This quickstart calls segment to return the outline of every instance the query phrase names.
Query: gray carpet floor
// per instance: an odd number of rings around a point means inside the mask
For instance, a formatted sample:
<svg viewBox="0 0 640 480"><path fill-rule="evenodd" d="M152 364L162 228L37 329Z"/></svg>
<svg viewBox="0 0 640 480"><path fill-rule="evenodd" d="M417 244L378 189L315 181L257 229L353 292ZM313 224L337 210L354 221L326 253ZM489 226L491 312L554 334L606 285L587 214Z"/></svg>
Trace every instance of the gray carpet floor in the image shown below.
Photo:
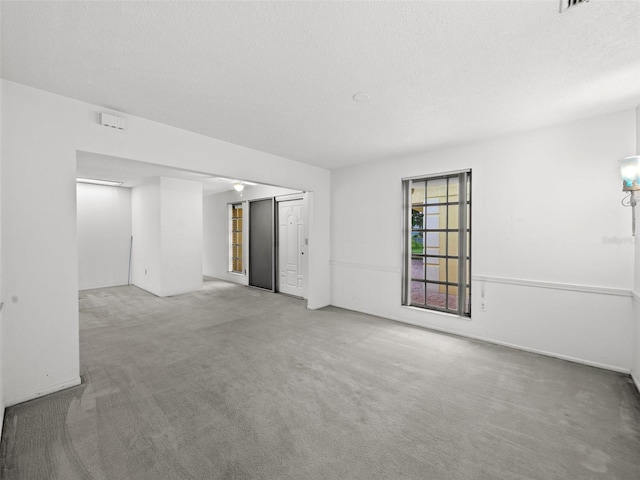
<svg viewBox="0 0 640 480"><path fill-rule="evenodd" d="M149 479L435 479L640 480L640 397L629 376L448 335L331 307L316 311L306 311L303 301L218 281L208 281L199 293L160 299L134 287L118 287L80 292L82 385L7 409L0 455L2 479Z"/></svg>

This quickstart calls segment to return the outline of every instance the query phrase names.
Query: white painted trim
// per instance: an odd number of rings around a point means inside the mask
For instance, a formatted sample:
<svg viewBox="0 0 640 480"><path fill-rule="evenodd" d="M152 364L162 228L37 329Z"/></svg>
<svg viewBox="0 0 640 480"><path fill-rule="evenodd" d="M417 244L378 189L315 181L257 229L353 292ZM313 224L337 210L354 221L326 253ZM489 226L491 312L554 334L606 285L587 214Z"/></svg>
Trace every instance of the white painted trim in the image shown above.
<svg viewBox="0 0 640 480"><path fill-rule="evenodd" d="M121 284L120 283L116 284L112 284L108 285L91 287L87 288L81 288L77 290L80 292L82 292L91 290L108 288L125 286L129 286L130 285L125 283Z"/></svg>
<svg viewBox="0 0 640 480"><path fill-rule="evenodd" d="M551 282L500 277L473 275L471 280L479 282L496 283L539 288L543 288L587 293L620 296L632 296L632 291L625 289L620 289L608 287L594 286L576 284Z"/></svg>
<svg viewBox="0 0 640 480"><path fill-rule="evenodd" d="M472 317L468 316L462 316L455 313L448 312L425 308L408 305L401 305L401 308L414 311L414 312L418 312L423 313L428 312L429 314L438 315L445 317L448 319L461 320L468 322L472 321Z"/></svg>
<svg viewBox="0 0 640 480"><path fill-rule="evenodd" d="M462 173L470 173L472 168L463 169L434 174L421 175L401 178L402 181L415 180L421 180L431 178L435 178L447 176L454 175Z"/></svg>
<svg viewBox="0 0 640 480"><path fill-rule="evenodd" d="M69 388L76 386L81 384L80 376L72 380L55 385L50 386L43 389L9 400L5 402L5 407L9 407L15 405L47 395L53 393Z"/></svg>
<svg viewBox="0 0 640 480"><path fill-rule="evenodd" d="M514 349L546 356L576 363L626 374L631 374L630 369L587 360L530 347L520 345L470 334L452 329L446 329L430 326L404 319L396 318L389 316L384 317L379 314L363 310L353 310L335 305L334 306L346 310L353 311L396 322L416 326L431 331L438 332L481 341Z"/></svg>
<svg viewBox="0 0 640 480"><path fill-rule="evenodd" d="M331 266L335 266L347 268L351 268L368 270L388 272L395 273L400 273L401 270L400 267L393 267L381 265L374 265L364 264L349 262L337 261L333 260L329 262Z"/></svg>
<svg viewBox="0 0 640 480"><path fill-rule="evenodd" d="M295 193L277 196L273 198L275 198L276 203L288 201L299 200L304 200L305 198L304 199L305 192L298 192L300 193Z"/></svg>
<svg viewBox="0 0 640 480"><path fill-rule="evenodd" d="M633 296L636 300L640 302L640 295L627 289L566 283L519 279L513 278L478 275L472 275L472 281L512 285L539 288L543 288L584 293L598 294L629 297ZM338 267L395 273L400 273L402 268L382 265L373 265L332 260L329 265Z"/></svg>

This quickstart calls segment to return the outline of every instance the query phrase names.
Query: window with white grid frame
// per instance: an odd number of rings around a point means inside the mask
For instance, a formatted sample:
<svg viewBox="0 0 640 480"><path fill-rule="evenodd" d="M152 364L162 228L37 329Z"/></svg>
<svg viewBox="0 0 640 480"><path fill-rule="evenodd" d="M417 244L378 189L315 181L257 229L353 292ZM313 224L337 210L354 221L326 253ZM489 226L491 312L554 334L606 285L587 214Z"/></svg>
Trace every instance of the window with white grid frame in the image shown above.
<svg viewBox="0 0 640 480"><path fill-rule="evenodd" d="M236 273L243 273L243 212L242 203L229 205L229 271Z"/></svg>
<svg viewBox="0 0 640 480"><path fill-rule="evenodd" d="M471 170L453 173L403 180L405 200L405 258L403 272L403 293L402 304L464 316L471 315Z"/></svg>

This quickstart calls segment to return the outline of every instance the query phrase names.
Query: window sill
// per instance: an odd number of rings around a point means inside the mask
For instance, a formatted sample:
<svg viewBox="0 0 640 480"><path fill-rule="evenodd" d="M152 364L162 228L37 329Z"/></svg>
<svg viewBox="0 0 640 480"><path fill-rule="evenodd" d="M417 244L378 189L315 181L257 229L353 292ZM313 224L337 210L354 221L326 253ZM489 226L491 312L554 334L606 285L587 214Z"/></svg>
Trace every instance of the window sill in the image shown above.
<svg viewBox="0 0 640 480"><path fill-rule="evenodd" d="M419 312L436 315L465 321L471 321L473 317L462 316L457 314L444 312L412 306L406 305L401 305L402 309L407 309L413 311Z"/></svg>

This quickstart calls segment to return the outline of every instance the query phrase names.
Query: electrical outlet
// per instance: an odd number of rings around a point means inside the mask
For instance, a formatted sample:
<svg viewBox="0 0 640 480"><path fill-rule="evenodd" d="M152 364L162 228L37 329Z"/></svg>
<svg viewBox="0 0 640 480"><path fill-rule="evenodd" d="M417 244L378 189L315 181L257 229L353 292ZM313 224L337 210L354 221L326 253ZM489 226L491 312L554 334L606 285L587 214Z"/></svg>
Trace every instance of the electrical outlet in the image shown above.
<svg viewBox="0 0 640 480"><path fill-rule="evenodd" d="M480 311L485 312L486 310L486 304L484 300L481 300L480 303Z"/></svg>

